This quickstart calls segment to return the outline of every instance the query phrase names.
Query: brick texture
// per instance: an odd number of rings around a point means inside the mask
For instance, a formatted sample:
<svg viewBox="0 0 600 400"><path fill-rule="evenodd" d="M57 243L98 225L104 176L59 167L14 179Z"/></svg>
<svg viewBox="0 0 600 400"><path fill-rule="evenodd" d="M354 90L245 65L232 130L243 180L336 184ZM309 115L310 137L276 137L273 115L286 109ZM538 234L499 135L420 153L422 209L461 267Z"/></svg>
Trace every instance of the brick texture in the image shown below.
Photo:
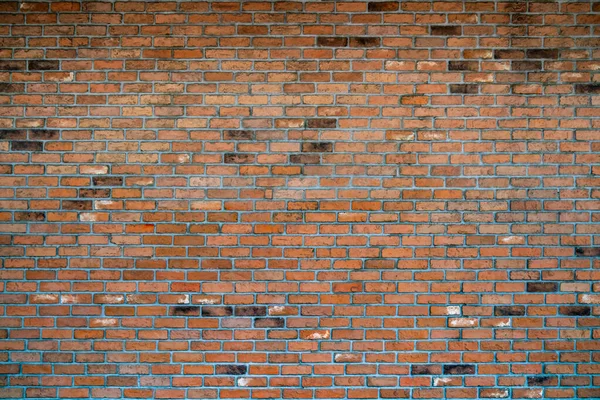
<svg viewBox="0 0 600 400"><path fill-rule="evenodd" d="M148 1L2 2L0 8L0 398L105 399L373 399L600 398L600 2L594 1Z"/></svg>

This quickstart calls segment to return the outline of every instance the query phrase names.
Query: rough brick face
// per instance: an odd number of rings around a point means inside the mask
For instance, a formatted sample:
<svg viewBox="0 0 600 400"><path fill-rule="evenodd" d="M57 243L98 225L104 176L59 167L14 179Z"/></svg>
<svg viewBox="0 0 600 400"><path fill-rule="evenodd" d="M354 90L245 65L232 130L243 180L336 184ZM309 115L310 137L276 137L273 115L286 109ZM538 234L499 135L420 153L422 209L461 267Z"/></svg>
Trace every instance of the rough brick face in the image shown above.
<svg viewBox="0 0 600 400"><path fill-rule="evenodd" d="M3 1L0 9L0 398L109 399L373 399L600 398L600 4L595 1L209 1Z"/></svg>

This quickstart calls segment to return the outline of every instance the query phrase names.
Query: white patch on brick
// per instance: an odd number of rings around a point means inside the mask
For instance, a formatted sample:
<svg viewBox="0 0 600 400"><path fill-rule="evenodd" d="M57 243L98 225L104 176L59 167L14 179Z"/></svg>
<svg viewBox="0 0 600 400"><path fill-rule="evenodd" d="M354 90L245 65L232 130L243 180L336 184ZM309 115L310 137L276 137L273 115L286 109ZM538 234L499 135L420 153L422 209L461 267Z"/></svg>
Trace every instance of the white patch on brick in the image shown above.
<svg viewBox="0 0 600 400"><path fill-rule="evenodd" d="M336 354L334 359L335 359L336 362L339 362L352 361L354 358L352 354Z"/></svg>
<svg viewBox="0 0 600 400"><path fill-rule="evenodd" d="M460 315L461 313L461 307L459 306L450 306L446 307L446 314L449 315Z"/></svg>
<svg viewBox="0 0 600 400"><path fill-rule="evenodd" d="M61 296L61 301L60 299L61 304L73 304L77 303L77 297L74 295L73 295L66 294Z"/></svg>
<svg viewBox="0 0 600 400"><path fill-rule="evenodd" d="M507 320L502 320L494 324L497 327L509 327L511 325L510 320L511 319L505 319Z"/></svg>
<svg viewBox="0 0 600 400"><path fill-rule="evenodd" d="M203 298L198 298L200 299L195 299L195 301L193 302L200 304L207 304L205 305L212 304L217 304L218 302L218 300L217 299Z"/></svg>
<svg viewBox="0 0 600 400"><path fill-rule="evenodd" d="M454 319L450 320L449 325L452 327L471 327L476 325L476 321L475 319L463 318L457 318L459 319Z"/></svg>
<svg viewBox="0 0 600 400"><path fill-rule="evenodd" d="M188 154L182 154L177 156L177 162L182 163L191 161L190 160L190 158Z"/></svg>
<svg viewBox="0 0 600 400"><path fill-rule="evenodd" d="M179 304L189 304L190 300L190 296L185 294L183 298L179 298L177 302Z"/></svg>
<svg viewBox="0 0 600 400"><path fill-rule="evenodd" d="M488 392L486 395L487 397L492 398L507 398L509 394L508 391L509 390L499 390L495 392Z"/></svg>
<svg viewBox="0 0 600 400"><path fill-rule="evenodd" d="M501 239L500 242L504 244L515 244L520 242L520 237L516 236L509 236Z"/></svg>
<svg viewBox="0 0 600 400"><path fill-rule="evenodd" d="M85 222L92 222L97 221L97 217L96 214L92 213L83 213L81 214L80 215L80 221Z"/></svg>
<svg viewBox="0 0 600 400"><path fill-rule="evenodd" d="M50 301L54 301L58 300L58 296L57 295L47 294L38 294L40 295L35 295L35 299L39 301L43 300Z"/></svg>
<svg viewBox="0 0 600 400"><path fill-rule="evenodd" d="M532 389L526 394L525 395L526 398L539 398L541 397L543 392L543 388L538 388L540 389Z"/></svg>
<svg viewBox="0 0 600 400"><path fill-rule="evenodd" d="M251 381L247 378L239 378L237 384L238 382L238 386L244 387L248 386Z"/></svg>
<svg viewBox="0 0 600 400"><path fill-rule="evenodd" d="M270 307L268 311L269 315L280 315L285 311L285 307L283 306L272 306L274 307Z"/></svg>
<svg viewBox="0 0 600 400"><path fill-rule="evenodd" d="M102 319L95 319L96 326L97 325L102 326L113 326L117 324L117 319L111 318L104 318Z"/></svg>
<svg viewBox="0 0 600 400"><path fill-rule="evenodd" d="M446 383L451 382L452 379L450 378L434 378L434 386L439 386Z"/></svg>
<svg viewBox="0 0 600 400"><path fill-rule="evenodd" d="M324 339L328 339L330 336L330 335L329 331L325 331L323 332L315 332L311 334L307 337L307 339L312 340Z"/></svg>

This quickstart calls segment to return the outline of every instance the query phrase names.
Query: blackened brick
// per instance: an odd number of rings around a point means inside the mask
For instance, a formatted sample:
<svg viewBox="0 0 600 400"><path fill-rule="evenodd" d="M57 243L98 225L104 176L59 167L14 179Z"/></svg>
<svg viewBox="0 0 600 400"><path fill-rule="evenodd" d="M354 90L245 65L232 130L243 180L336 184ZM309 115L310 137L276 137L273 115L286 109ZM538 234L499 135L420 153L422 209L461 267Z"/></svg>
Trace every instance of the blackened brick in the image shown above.
<svg viewBox="0 0 600 400"><path fill-rule="evenodd" d="M317 119L309 119L307 122L307 127L310 128L335 128L337 125L336 119L330 118L319 118Z"/></svg>
<svg viewBox="0 0 600 400"><path fill-rule="evenodd" d="M255 328L283 328L285 325L285 320L282 318L257 318L254 320L254 324Z"/></svg>
<svg viewBox="0 0 600 400"><path fill-rule="evenodd" d="M524 316L525 314L525 306L496 306L494 311L494 315L499 316Z"/></svg>
<svg viewBox="0 0 600 400"><path fill-rule="evenodd" d="M93 205L92 201L78 200L63 200L62 203L62 208L65 210L92 210L93 206Z"/></svg>
<svg viewBox="0 0 600 400"><path fill-rule="evenodd" d="M250 140L254 139L254 131L250 130L228 130L224 131L224 139L227 140Z"/></svg>
<svg viewBox="0 0 600 400"><path fill-rule="evenodd" d="M557 49L528 49L526 52L526 56L527 58L546 59L557 59L559 55L559 50Z"/></svg>
<svg viewBox="0 0 600 400"><path fill-rule="evenodd" d="M16 71L23 70L27 67L26 66L24 61L0 61L0 70L9 71Z"/></svg>
<svg viewBox="0 0 600 400"><path fill-rule="evenodd" d="M45 70L58 70L59 68L59 61L57 60L29 60L28 64L28 68L30 71Z"/></svg>
<svg viewBox="0 0 600 400"><path fill-rule="evenodd" d="M534 71L541 70L542 68L542 62L540 61L513 61L511 66L512 70L517 71Z"/></svg>
<svg viewBox="0 0 600 400"><path fill-rule="evenodd" d="M450 87L450 92L454 94L474 94L478 93L478 85L476 84L451 84Z"/></svg>
<svg viewBox="0 0 600 400"><path fill-rule="evenodd" d="M399 10L399 2L395 1L372 1L368 3L368 11L371 12L386 12L395 11Z"/></svg>
<svg viewBox="0 0 600 400"><path fill-rule="evenodd" d="M316 154L294 154L290 155L290 162L294 164L319 164L320 162L320 156Z"/></svg>
<svg viewBox="0 0 600 400"><path fill-rule="evenodd" d="M524 58L524 51L520 50L508 49L497 49L495 50L494 51L494 58L497 59L520 59Z"/></svg>
<svg viewBox="0 0 600 400"><path fill-rule="evenodd" d="M380 38L378 37L351 37L350 40L350 47L376 47L380 46Z"/></svg>
<svg viewBox="0 0 600 400"><path fill-rule="evenodd" d="M453 364L451 365L444 365L443 369L443 373L446 375L460 375L475 374L475 366L471 364Z"/></svg>
<svg viewBox="0 0 600 400"><path fill-rule="evenodd" d="M247 373L247 366L245 365L217 365L216 369L216 373L220 375L243 375Z"/></svg>
<svg viewBox="0 0 600 400"><path fill-rule="evenodd" d="M200 307L198 306L174 306L170 308L171 314L173 316L199 316L200 314Z"/></svg>
<svg viewBox="0 0 600 400"><path fill-rule="evenodd" d="M29 131L29 139L32 140L58 140L59 138L59 131L57 130L41 129L33 129Z"/></svg>
<svg viewBox="0 0 600 400"><path fill-rule="evenodd" d="M318 37L317 40L317 44L318 46L327 47L344 47L348 45L348 38L344 37L326 37L322 36L324 37Z"/></svg>
<svg viewBox="0 0 600 400"><path fill-rule="evenodd" d="M16 222L17 221L45 221L46 217L46 216L45 212L16 212L14 216Z"/></svg>
<svg viewBox="0 0 600 400"><path fill-rule="evenodd" d="M79 192L79 197L84 198L106 198L110 197L111 191L110 193L110 189L80 189Z"/></svg>
<svg viewBox="0 0 600 400"><path fill-rule="evenodd" d="M333 150L333 144L330 142L310 142L308 143L303 143L302 146L302 151L305 152L332 152Z"/></svg>
<svg viewBox="0 0 600 400"><path fill-rule="evenodd" d="M441 374L442 370L440 366L439 365L425 364L416 364L411 366L411 374L414 375L437 375Z"/></svg>
<svg viewBox="0 0 600 400"><path fill-rule="evenodd" d="M227 316L231 316L233 313L233 308L230 306L203 306L202 309L202 316L219 317Z"/></svg>
<svg viewBox="0 0 600 400"><path fill-rule="evenodd" d="M23 84L0 83L0 93L21 93L25 90L25 85Z"/></svg>
<svg viewBox="0 0 600 400"><path fill-rule="evenodd" d="M558 380L556 376L531 376L526 378L529 386L555 386L558 384Z"/></svg>
<svg viewBox="0 0 600 400"><path fill-rule="evenodd" d="M23 151L30 152L28 151L37 152L43 151L43 142L35 141L15 141L11 142L11 150L14 151Z"/></svg>
<svg viewBox="0 0 600 400"><path fill-rule="evenodd" d="M27 134L25 130L6 129L8 130L0 130L0 140L23 140L27 139Z"/></svg>
<svg viewBox="0 0 600 400"><path fill-rule="evenodd" d="M255 161L255 155L251 154L229 153L224 155L224 162L228 164L239 164L254 163Z"/></svg>
<svg viewBox="0 0 600 400"><path fill-rule="evenodd" d="M559 309L559 314L563 315L572 316L587 316L591 315L591 307L589 306L560 306Z"/></svg>
<svg viewBox="0 0 600 400"><path fill-rule="evenodd" d="M479 63L476 61L449 61L448 66L449 71L478 71L479 69Z"/></svg>
<svg viewBox="0 0 600 400"><path fill-rule="evenodd" d="M596 247L576 247L575 250L575 255L579 257L600 257L600 246Z"/></svg>
<svg viewBox="0 0 600 400"><path fill-rule="evenodd" d="M462 33L462 27L459 25L434 25L436 26L431 26L431 35L438 36L454 36L461 35Z"/></svg>
<svg viewBox="0 0 600 400"><path fill-rule="evenodd" d="M266 314L266 307L264 306L236 306L235 309L235 315L238 316L251 316L256 317L265 316Z"/></svg>
<svg viewBox="0 0 600 400"><path fill-rule="evenodd" d="M123 184L123 177L115 176L98 176L92 178L94 187L95 186L122 186Z"/></svg>
<svg viewBox="0 0 600 400"><path fill-rule="evenodd" d="M527 292L556 292L558 289L558 284L555 282L527 282Z"/></svg>
<svg viewBox="0 0 600 400"><path fill-rule="evenodd" d="M576 84L575 87L575 92L579 94L600 94L600 84Z"/></svg>

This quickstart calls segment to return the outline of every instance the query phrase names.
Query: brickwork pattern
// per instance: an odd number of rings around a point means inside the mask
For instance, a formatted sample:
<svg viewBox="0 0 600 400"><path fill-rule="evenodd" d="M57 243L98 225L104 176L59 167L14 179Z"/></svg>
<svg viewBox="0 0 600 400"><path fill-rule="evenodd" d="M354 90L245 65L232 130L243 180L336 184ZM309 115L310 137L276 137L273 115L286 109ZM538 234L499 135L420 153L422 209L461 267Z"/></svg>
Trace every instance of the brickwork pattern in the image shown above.
<svg viewBox="0 0 600 400"><path fill-rule="evenodd" d="M375 399L600 398L600 2L592 1L140 1L0 1L0 398L103 399Z"/></svg>

